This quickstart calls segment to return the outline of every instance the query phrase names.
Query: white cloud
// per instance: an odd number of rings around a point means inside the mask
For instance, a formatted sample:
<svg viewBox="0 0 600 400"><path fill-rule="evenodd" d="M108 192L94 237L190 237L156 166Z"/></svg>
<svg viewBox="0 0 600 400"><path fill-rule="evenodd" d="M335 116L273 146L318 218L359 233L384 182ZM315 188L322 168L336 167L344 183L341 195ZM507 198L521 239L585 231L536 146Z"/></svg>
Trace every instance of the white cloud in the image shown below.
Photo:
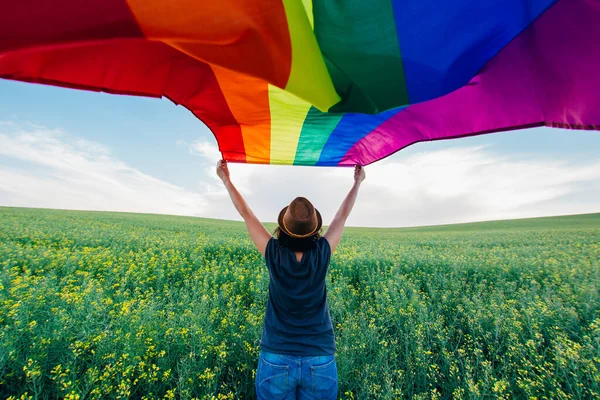
<svg viewBox="0 0 600 400"><path fill-rule="evenodd" d="M190 144L189 147L192 154L198 155L204 158L206 162L216 164L221 157L219 150L215 142L214 143L198 140Z"/></svg>
<svg viewBox="0 0 600 400"><path fill-rule="evenodd" d="M526 155L502 156L485 147L458 147L430 152L423 152L401 159L397 157L370 166L362 200L371 203L374 207L360 207L354 221L376 220L380 226L436 224L591 212L600 212L600 199L589 196L588 202L563 202L565 196L577 196L581 199L586 198L585 193L600 189L600 161L588 163L574 163L563 160L541 159ZM387 222L376 210L386 210L388 215Z"/></svg>
<svg viewBox="0 0 600 400"><path fill-rule="evenodd" d="M362 226L412 226L592 212L600 212L600 198L589 194L600 191L600 162L576 163L559 160L533 158L525 154L510 156L499 155L489 148L479 146L475 147L458 147L429 152L423 152L405 157L401 153L367 167L367 178L361 189L358 199L348 224ZM349 168L324 168L230 164L233 182L239 187L245 188L246 199L261 220L274 221L279 210L297 196L308 197L322 213L326 224L330 221L352 184L353 169ZM210 204L211 214L227 218L236 217L225 193L216 191ZM207 173L214 174L212 167Z"/></svg>
<svg viewBox="0 0 600 400"><path fill-rule="evenodd" d="M201 194L190 192L171 184L152 177L111 156L110 150L101 144L69 136L59 131L36 128L0 134L0 155L6 159L19 161L18 167L12 166L7 162L0 164L0 205L73 209L123 211L161 213L184 215L202 215L207 207L206 201Z"/></svg>
<svg viewBox="0 0 600 400"><path fill-rule="evenodd" d="M366 168L367 176L348 224L364 226L410 226L590 212L600 212L600 161L581 162L535 157L527 154L501 155L489 147L459 145L457 140L457 146L435 151L413 153L405 156L403 152ZM215 166L220 154L215 143L202 141L182 144L198 157L201 167L198 174L200 192L193 192L148 175L111 155L110 149L98 143L70 136L62 132L34 126L19 128L5 124L0 127L0 205L163 213L233 219L240 219L215 173ZM229 163L233 181L261 220L274 221L280 209L297 196L308 197L321 212L326 224L330 221L352 184L353 168L324 168L236 164Z"/></svg>

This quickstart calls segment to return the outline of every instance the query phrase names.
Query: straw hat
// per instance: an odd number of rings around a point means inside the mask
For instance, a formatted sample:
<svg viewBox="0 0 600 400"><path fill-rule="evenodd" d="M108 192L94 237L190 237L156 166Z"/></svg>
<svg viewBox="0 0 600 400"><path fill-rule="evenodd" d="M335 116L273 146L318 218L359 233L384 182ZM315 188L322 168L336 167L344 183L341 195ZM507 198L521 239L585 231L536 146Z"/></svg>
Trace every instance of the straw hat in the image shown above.
<svg viewBox="0 0 600 400"><path fill-rule="evenodd" d="M312 204L309 200L303 197L297 197L291 202L289 206L284 207L279 214L278 221L278 225L283 232L294 238L307 238L318 232L322 226L322 219L319 212Z"/></svg>

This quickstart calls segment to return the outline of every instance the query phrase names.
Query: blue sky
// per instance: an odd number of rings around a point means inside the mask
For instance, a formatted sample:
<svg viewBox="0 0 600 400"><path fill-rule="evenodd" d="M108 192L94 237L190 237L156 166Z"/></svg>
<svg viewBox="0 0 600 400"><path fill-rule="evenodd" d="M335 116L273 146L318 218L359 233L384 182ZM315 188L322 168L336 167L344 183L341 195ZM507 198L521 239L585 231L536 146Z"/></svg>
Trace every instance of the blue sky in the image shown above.
<svg viewBox="0 0 600 400"><path fill-rule="evenodd" d="M0 80L0 205L150 212L238 219L222 188L214 177L214 163L219 157L213 136L205 126L183 107L177 107L167 100L112 95ZM367 179L349 223L364 226L408 226L534 216L600 212L600 132L537 128L461 139L417 144L367 168ZM351 170L343 168L312 168L233 165L233 177L261 219L273 222L279 209L298 195L308 196L324 213L324 219L331 218L351 183Z"/></svg>

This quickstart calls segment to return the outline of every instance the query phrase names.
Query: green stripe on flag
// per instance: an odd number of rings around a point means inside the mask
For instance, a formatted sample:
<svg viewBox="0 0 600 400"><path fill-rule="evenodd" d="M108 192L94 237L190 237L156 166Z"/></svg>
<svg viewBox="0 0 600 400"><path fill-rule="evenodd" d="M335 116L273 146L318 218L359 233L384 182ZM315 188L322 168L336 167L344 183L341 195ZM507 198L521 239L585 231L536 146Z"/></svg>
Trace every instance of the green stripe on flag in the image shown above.
<svg viewBox="0 0 600 400"><path fill-rule="evenodd" d="M307 114L302 127L293 165L315 165L319 159L321 152L331 133L339 123L342 115L324 113L312 106Z"/></svg>
<svg viewBox="0 0 600 400"><path fill-rule="evenodd" d="M335 112L377 113L392 108L408 104L408 97L401 54L397 36L393 7L390 0L346 0L342 2L335 0L322 0L313 3L314 24L315 34L321 50L325 57L326 64L333 81L336 90L344 100L329 110Z"/></svg>

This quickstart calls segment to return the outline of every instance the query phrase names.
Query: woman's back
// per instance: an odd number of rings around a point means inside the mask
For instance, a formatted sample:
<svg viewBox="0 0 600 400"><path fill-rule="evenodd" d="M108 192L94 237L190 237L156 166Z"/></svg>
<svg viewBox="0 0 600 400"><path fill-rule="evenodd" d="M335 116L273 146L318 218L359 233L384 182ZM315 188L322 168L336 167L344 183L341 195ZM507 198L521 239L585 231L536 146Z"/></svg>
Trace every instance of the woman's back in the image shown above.
<svg viewBox="0 0 600 400"><path fill-rule="evenodd" d="M261 344L263 350L280 354L303 356L328 355L335 353L335 342L326 295L326 287L325 280L331 255L330 247L326 239L322 238L316 241L313 248L304 252L302 259L298 262L295 253L279 243L277 239L272 238L268 242L265 253L266 264L270 274L269 293Z"/></svg>

